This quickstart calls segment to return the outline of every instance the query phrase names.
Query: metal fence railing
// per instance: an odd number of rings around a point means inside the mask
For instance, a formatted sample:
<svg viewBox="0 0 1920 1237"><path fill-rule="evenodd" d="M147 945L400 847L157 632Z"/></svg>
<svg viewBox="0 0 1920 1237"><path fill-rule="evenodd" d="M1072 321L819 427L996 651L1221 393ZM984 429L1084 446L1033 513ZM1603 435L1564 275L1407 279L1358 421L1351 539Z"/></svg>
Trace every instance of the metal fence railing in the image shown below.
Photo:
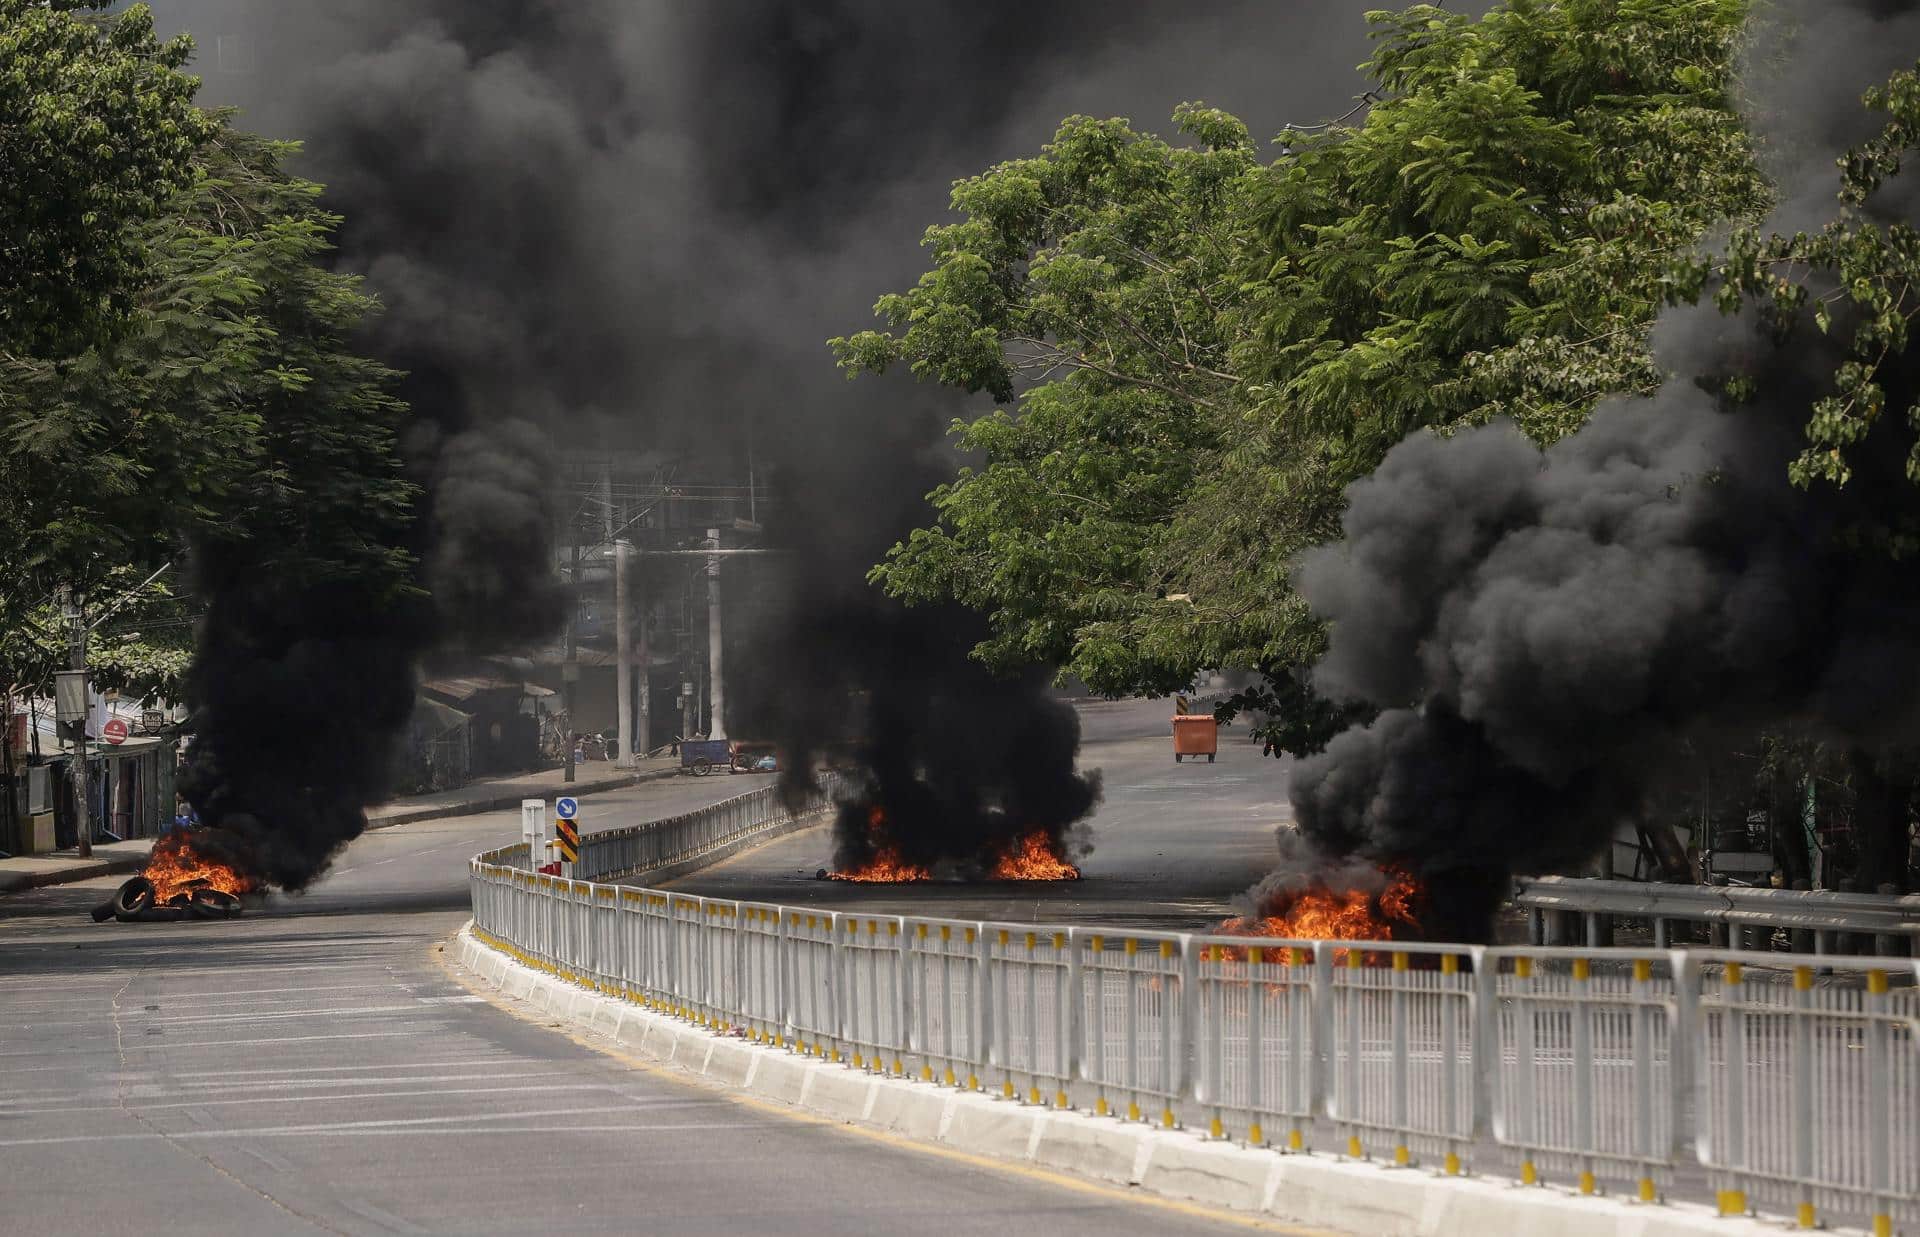
<svg viewBox="0 0 1920 1237"><path fill-rule="evenodd" d="M477 857L470 869L476 931L484 941L564 978L709 1026L855 1068L999 1094L1015 1102L1073 1107L1268 1145L1546 1181L1655 1201L1682 1186L1712 1188L1723 1213L1780 1212L1802 1224L1858 1225L1880 1234L1920 1223L1920 963L1905 959L1688 951L1288 941L832 912L695 897L528 873L510 849ZM690 830L700 845L726 833Z"/></svg>
<svg viewBox="0 0 1920 1237"><path fill-rule="evenodd" d="M789 801L777 786L767 786L682 814L629 827L583 835L574 874L577 879L597 880L647 871L699 857L793 817L811 814L832 806L837 779L829 776L821 787L804 792L797 800Z"/></svg>
<svg viewBox="0 0 1920 1237"><path fill-rule="evenodd" d="M1610 945L1616 928L1623 923L1644 923L1654 947L1686 946L1697 938L1711 947L1753 951L1905 957L1920 954L1920 894L1905 895L1816 890L1651 883L1590 878L1550 876L1516 879L1514 902L1528 914L1530 942L1537 945Z"/></svg>

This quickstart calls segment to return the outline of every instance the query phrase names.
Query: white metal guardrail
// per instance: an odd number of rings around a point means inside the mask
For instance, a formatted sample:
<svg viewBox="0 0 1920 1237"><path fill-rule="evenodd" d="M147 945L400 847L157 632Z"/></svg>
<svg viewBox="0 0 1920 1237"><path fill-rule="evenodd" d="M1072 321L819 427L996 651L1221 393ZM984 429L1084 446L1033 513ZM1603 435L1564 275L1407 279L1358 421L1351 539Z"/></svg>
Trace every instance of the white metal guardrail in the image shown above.
<svg viewBox="0 0 1920 1237"><path fill-rule="evenodd" d="M1909 960L1720 952L1285 941L859 914L745 903L539 875L514 865L514 848L477 857L470 872L476 931L483 940L538 968L658 1011L855 1068L1173 1126L1184 1123L1256 1144L1432 1164L1439 1172L1510 1172L1528 1184L1556 1178L1586 1192L1613 1190L1653 1202L1680 1180L1713 1188L1723 1213L1779 1209L1801 1224L1856 1223L1880 1234L1920 1222L1920 963Z"/></svg>
<svg viewBox="0 0 1920 1237"><path fill-rule="evenodd" d="M1795 952L1863 954L1901 957L1920 954L1920 896L1741 887L1684 885L1551 876L1524 878L1515 882L1515 902L1529 914L1529 939L1536 944L1602 944L1614 917L1648 922L1656 947L1680 944L1702 927L1716 944L1759 951L1772 950L1776 937Z"/></svg>
<svg viewBox="0 0 1920 1237"><path fill-rule="evenodd" d="M804 816L832 807L839 782L837 775L827 774L819 786L790 801L777 786L765 786L689 812L628 827L582 835L574 875L578 879L599 880L644 873L699 858L793 818ZM492 852L496 862L531 868L526 843Z"/></svg>

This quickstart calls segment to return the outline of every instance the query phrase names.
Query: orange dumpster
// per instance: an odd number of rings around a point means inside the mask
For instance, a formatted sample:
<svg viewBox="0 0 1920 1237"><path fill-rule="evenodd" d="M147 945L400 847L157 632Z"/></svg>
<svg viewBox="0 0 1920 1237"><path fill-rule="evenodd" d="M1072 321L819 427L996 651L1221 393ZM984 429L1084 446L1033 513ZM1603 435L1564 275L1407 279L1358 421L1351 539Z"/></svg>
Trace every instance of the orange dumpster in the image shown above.
<svg viewBox="0 0 1920 1237"><path fill-rule="evenodd" d="M1186 756L1205 756L1210 763L1214 761L1218 748L1218 726L1211 714L1183 714L1172 717L1175 761L1179 762Z"/></svg>

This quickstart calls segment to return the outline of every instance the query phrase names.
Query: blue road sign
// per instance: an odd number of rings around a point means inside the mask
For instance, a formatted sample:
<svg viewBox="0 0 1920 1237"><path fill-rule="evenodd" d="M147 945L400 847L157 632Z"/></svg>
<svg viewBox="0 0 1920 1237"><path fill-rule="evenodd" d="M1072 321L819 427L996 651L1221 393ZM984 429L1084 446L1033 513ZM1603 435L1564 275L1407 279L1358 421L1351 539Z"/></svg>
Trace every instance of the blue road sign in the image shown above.
<svg viewBox="0 0 1920 1237"><path fill-rule="evenodd" d="M562 820L571 820L575 818L578 810L577 799L570 797L561 797L556 802L556 815Z"/></svg>

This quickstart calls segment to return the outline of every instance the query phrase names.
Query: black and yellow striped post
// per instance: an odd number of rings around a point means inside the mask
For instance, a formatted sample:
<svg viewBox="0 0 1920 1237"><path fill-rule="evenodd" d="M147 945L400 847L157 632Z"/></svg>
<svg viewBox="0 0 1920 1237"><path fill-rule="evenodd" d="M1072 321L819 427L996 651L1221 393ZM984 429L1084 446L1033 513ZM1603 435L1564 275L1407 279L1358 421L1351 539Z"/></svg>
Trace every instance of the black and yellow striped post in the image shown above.
<svg viewBox="0 0 1920 1237"><path fill-rule="evenodd" d="M556 822L556 843L563 866L562 875L570 879L574 876L574 865L577 861L579 847L577 825L573 819L558 818Z"/></svg>

